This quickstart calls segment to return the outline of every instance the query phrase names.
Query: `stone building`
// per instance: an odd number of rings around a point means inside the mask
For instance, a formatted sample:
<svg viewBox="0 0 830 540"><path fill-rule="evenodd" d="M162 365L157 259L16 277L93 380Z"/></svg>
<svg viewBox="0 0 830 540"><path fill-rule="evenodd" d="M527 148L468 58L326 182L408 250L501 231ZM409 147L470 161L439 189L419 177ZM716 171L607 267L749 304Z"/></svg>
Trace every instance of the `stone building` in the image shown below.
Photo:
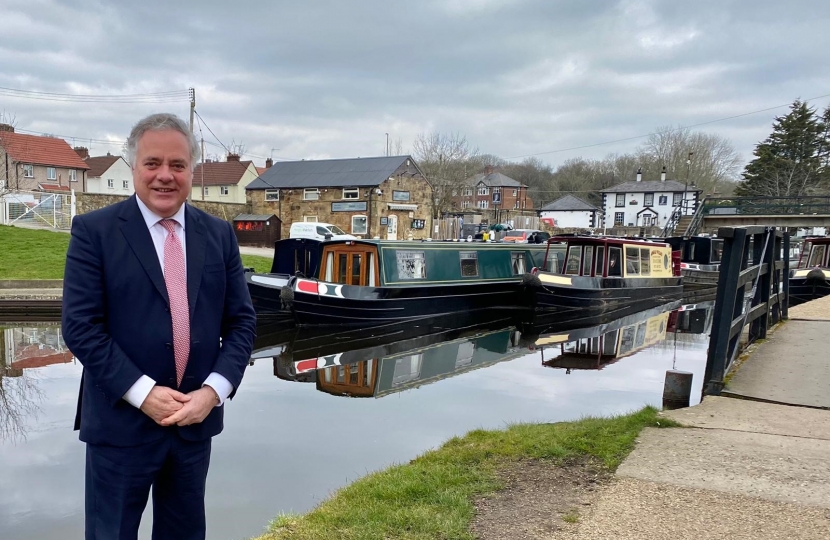
<svg viewBox="0 0 830 540"><path fill-rule="evenodd" d="M432 187L411 156L404 156L277 162L247 186L248 201L252 214L275 214L282 222L282 238L288 238L291 222L324 222L336 225L348 233L365 238L398 239L418 239L430 237L432 228Z"/></svg>

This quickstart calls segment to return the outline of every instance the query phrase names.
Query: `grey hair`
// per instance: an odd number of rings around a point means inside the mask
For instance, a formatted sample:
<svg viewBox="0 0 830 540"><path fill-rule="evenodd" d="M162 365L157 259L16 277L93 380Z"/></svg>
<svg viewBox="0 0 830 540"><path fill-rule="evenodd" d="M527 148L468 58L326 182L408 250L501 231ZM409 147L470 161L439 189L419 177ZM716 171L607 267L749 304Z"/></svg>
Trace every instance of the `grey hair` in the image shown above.
<svg viewBox="0 0 830 540"><path fill-rule="evenodd" d="M151 131L173 130L183 134L186 138L190 147L191 169L195 168L201 154L198 142L186 123L177 116L171 113L158 113L146 117L138 121L132 129L127 141L126 148L127 160L131 167L135 168L138 142L146 132Z"/></svg>

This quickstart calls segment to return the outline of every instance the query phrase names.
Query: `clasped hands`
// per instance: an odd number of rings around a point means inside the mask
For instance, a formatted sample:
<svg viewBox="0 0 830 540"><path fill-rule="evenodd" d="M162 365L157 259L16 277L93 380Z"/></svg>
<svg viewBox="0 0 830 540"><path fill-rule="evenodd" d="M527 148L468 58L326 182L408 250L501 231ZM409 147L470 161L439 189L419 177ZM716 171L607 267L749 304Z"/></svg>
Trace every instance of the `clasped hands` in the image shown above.
<svg viewBox="0 0 830 540"><path fill-rule="evenodd" d="M207 385L186 395L171 388L160 386L154 386L142 404L140 409L157 423L162 426L170 426L174 425L183 426L199 423L205 419L217 403L215 390Z"/></svg>

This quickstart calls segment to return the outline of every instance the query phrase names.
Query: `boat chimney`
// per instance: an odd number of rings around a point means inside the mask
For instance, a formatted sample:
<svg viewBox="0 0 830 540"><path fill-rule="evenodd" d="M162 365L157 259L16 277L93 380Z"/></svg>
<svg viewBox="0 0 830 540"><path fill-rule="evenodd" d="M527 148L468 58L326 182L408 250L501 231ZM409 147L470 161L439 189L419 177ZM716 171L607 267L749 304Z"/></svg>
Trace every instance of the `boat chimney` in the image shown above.
<svg viewBox="0 0 830 540"><path fill-rule="evenodd" d="M637 182L641 182L642 180L642 172L641 168L638 168L636 176L636 180Z"/></svg>
<svg viewBox="0 0 830 540"><path fill-rule="evenodd" d="M666 166L663 166L661 174L661 182L665 182L666 180Z"/></svg>

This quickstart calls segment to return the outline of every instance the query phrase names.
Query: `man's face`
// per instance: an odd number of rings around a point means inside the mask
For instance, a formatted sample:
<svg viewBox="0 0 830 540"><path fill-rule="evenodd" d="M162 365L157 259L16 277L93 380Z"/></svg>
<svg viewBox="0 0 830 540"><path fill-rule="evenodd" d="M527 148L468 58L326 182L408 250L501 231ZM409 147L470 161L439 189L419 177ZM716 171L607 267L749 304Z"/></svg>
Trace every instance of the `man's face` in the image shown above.
<svg viewBox="0 0 830 540"><path fill-rule="evenodd" d="M188 142L184 135L174 130L147 131L138 141L133 176L136 194L149 209L161 217L168 218L175 214L188 197L192 183L191 157Z"/></svg>

